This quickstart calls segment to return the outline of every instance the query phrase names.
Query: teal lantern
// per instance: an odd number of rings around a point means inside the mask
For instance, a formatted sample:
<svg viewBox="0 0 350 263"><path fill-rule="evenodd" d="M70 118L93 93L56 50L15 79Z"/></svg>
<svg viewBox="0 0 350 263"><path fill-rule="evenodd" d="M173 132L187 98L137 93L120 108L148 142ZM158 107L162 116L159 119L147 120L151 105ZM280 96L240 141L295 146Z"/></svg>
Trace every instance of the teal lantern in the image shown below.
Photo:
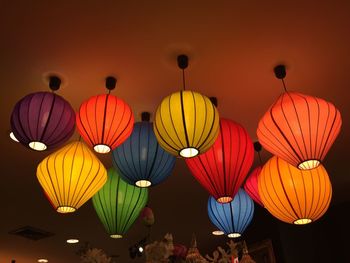
<svg viewBox="0 0 350 263"><path fill-rule="evenodd" d="M148 198L148 188L140 188L129 184L122 180L117 171L112 168L108 172L108 179L106 183L97 194L94 195L92 199L93 205L100 220L111 238L122 238L138 217L141 211L146 205Z"/></svg>

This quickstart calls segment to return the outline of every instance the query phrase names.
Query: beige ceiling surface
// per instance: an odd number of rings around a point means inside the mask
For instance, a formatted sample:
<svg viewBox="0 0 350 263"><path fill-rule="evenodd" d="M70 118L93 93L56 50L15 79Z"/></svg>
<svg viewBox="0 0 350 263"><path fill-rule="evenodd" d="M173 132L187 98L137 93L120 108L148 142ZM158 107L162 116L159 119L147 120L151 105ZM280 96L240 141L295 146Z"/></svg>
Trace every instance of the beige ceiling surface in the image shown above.
<svg viewBox="0 0 350 263"><path fill-rule="evenodd" d="M327 158L325 164L330 174L336 202L349 201L350 170L348 165L350 125L349 84L350 54L350 1L110 1L4 1L0 2L0 46L1 164L2 168L0 197L2 201L0 225L0 262L8 262L15 257L19 263L35 262L38 257L48 257L51 262L78 262L74 252L77 248L64 244L65 238L75 235L95 245L106 249L109 253L121 255L119 262L128 262L127 247L147 233L146 229L138 222L125 240L116 241L108 239L89 202L76 215L62 216L52 211L42 194L35 175L36 166L47 153L34 153L10 141L8 137L10 112L16 101L28 93L47 89L46 78L49 73L56 73L63 77L64 84L58 93L66 98L76 110L82 101L92 95L104 92L104 77L112 74L118 77L117 89L113 93L129 102L138 120L141 112L145 110L153 112L163 97L181 87L181 75L176 66L176 54L185 53L190 56L190 66L186 73L188 88L219 99L219 109L221 116L235 120L246 127L253 140L257 140L255 132L259 118L282 91L281 85L273 76L272 68L278 63L285 62L288 68L287 85L289 89L321 97L333 102L341 111L343 119L343 129ZM150 204L155 211L157 222L153 230L156 238L167 231L172 232L178 242L188 242L195 231L202 246L213 244L218 240L209 235L212 229L206 214L207 193L195 182L182 161L178 159L175 173L164 184L151 189ZM8 235L8 231L24 225L32 225L56 233L54 237L35 242ZM102 158L107 167L111 165L108 156Z"/></svg>

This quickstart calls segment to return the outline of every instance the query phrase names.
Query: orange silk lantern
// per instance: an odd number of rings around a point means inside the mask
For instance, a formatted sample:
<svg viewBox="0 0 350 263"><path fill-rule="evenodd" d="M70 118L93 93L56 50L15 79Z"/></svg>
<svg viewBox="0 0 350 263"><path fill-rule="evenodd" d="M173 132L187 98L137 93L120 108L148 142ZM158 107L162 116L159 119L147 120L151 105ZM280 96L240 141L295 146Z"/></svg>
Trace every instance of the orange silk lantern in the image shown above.
<svg viewBox="0 0 350 263"><path fill-rule="evenodd" d="M328 210L332 195L332 187L327 172L321 164L316 169L306 170L301 170L296 168L280 158L274 156L265 164L258 178L258 185L260 198L266 209L274 216L280 220L288 223L300 225L310 223L320 218Z"/></svg>
<svg viewBox="0 0 350 263"><path fill-rule="evenodd" d="M89 145L93 147L96 152L101 153L107 153L114 149L128 138L132 131L134 123L134 117L130 106L121 99L110 94L104 94L91 97L81 105L79 111L76 116L76 124L79 132L83 138ZM106 87L110 90L114 89L117 80L109 76L106 80Z"/></svg>
<svg viewBox="0 0 350 263"><path fill-rule="evenodd" d="M312 169L318 166L322 162L340 131L342 122L341 115L338 109L331 103L319 98L294 92L284 92L263 116L258 125L257 134L259 141L265 149L296 167L300 169ZM286 72L278 72L285 69L282 65L275 68L276 76L283 80Z"/></svg>

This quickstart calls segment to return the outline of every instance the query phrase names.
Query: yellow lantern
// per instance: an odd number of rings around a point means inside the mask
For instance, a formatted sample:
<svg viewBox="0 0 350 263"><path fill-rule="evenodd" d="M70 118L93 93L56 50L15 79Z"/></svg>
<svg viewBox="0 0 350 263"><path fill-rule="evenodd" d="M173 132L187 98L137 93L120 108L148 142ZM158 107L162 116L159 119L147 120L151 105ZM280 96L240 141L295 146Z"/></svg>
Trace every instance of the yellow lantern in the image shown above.
<svg viewBox="0 0 350 263"><path fill-rule="evenodd" d="M46 195L54 208L60 213L70 213L75 211L91 198L103 186L107 180L107 172L105 168L98 158L93 153L83 142L77 141L69 144L45 158L37 167L37 177Z"/></svg>
<svg viewBox="0 0 350 263"><path fill-rule="evenodd" d="M174 93L165 98L161 103L156 112L154 124L154 131L159 143L165 150L174 155L186 158L192 157L205 152L213 145L217 137L219 130L219 113L209 98L196 92L186 90Z"/></svg>
<svg viewBox="0 0 350 263"><path fill-rule="evenodd" d="M214 144L219 132L219 114L215 106L208 97L196 92L186 90L185 83L185 70L188 66L188 57L185 55L179 55L177 58L178 67L182 70L183 86L183 90L172 94L163 99L156 111L155 118L153 126L156 137L160 146L173 155L188 158L192 157L205 152Z"/></svg>
<svg viewBox="0 0 350 263"><path fill-rule="evenodd" d="M321 164L316 168L308 170L301 170L291 165L282 159L274 156L265 164L258 178L259 195L264 206L271 214L282 221L289 223L298 225L307 224L317 220L327 211L332 197L332 187L327 172Z"/></svg>

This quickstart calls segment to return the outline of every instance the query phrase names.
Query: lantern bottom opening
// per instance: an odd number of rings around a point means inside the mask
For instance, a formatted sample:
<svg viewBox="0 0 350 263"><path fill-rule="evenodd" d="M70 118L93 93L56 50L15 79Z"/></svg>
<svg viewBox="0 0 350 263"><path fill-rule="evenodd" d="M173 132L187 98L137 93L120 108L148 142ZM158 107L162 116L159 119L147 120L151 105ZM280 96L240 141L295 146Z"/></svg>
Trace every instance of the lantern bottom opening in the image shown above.
<svg viewBox="0 0 350 263"><path fill-rule="evenodd" d="M34 150L39 151L43 151L47 149L46 143L45 145L44 143L37 141L33 141L29 143L29 147Z"/></svg>
<svg viewBox="0 0 350 263"><path fill-rule="evenodd" d="M76 211L76 208L69 206L61 206L57 208L57 212L62 213L71 213Z"/></svg>
<svg viewBox="0 0 350 263"><path fill-rule="evenodd" d="M295 219L294 224L298 225L302 225L311 223L312 221L311 219L307 218L302 218L297 220L296 221Z"/></svg>
<svg viewBox="0 0 350 263"><path fill-rule="evenodd" d="M98 144L94 146L94 150L98 153L106 153L110 152L111 148L107 145L103 144Z"/></svg>
<svg viewBox="0 0 350 263"><path fill-rule="evenodd" d="M199 154L199 150L195 149L197 148L190 147L186 147L188 148L184 148L179 152L180 156L185 157L183 158L188 158L196 156Z"/></svg>
<svg viewBox="0 0 350 263"><path fill-rule="evenodd" d="M241 234L239 233L232 233L228 234L228 237L231 238L237 238L241 236Z"/></svg>
<svg viewBox="0 0 350 263"><path fill-rule="evenodd" d="M216 236L224 235L224 232L220 230L215 230L211 232L213 233L212 234Z"/></svg>
<svg viewBox="0 0 350 263"><path fill-rule="evenodd" d="M301 170L308 170L313 169L319 166L320 165L320 161L315 159L312 159L304 161L298 165L298 168Z"/></svg>
<svg viewBox="0 0 350 263"><path fill-rule="evenodd" d="M228 203L232 201L234 199L232 197L228 196L223 196L225 197L221 197L217 199L217 202L222 203Z"/></svg>
<svg viewBox="0 0 350 263"><path fill-rule="evenodd" d="M117 234L113 234L109 236L112 237L110 238L117 239L122 238L124 236Z"/></svg>
<svg viewBox="0 0 350 263"><path fill-rule="evenodd" d="M135 185L139 187L144 188L151 186L152 183L150 181L146 180L140 180L138 181L137 182L136 180Z"/></svg>

